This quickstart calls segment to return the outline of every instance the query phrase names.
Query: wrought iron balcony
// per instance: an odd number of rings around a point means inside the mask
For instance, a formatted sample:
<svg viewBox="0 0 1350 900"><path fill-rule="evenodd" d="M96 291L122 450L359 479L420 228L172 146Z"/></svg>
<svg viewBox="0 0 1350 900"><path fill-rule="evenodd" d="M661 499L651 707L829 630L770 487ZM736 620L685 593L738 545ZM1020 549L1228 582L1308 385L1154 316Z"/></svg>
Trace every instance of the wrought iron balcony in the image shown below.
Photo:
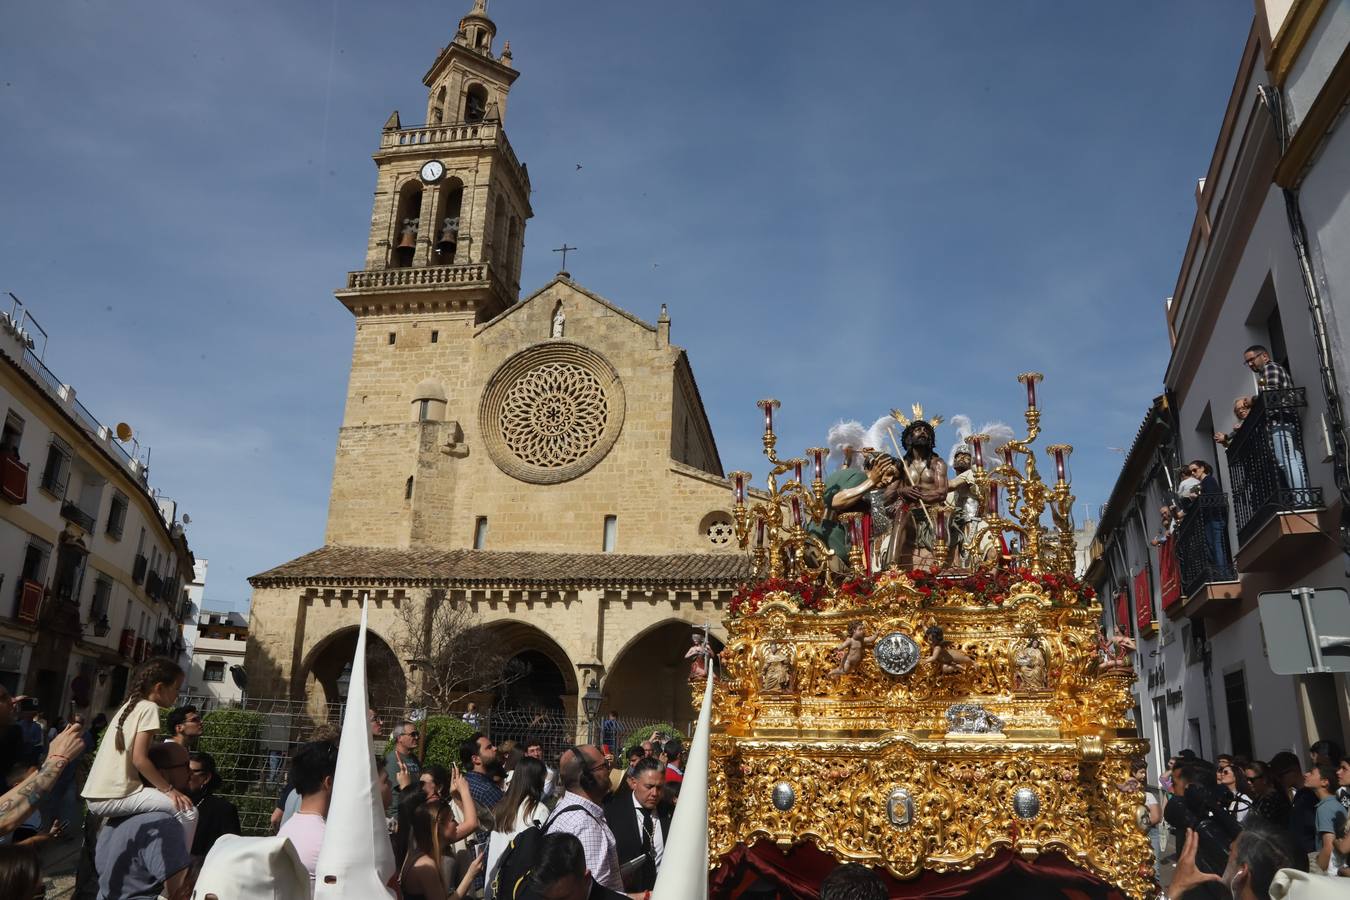
<svg viewBox="0 0 1350 900"><path fill-rule="evenodd" d="M140 585L144 579L147 571L148 563L148 557L139 554L135 557L132 574L132 579L135 584Z"/></svg>
<svg viewBox="0 0 1350 900"><path fill-rule="evenodd" d="M1191 501L1174 535L1180 572L1182 597L1190 597L1206 584L1233 581L1235 576L1228 529L1228 508L1227 495L1222 493L1200 494Z"/></svg>
<svg viewBox="0 0 1350 900"><path fill-rule="evenodd" d="M1261 392L1228 448L1228 458L1232 482L1233 509L1239 544L1244 544L1278 513L1321 509L1323 505L1322 489L1310 486L1304 452L1301 410L1306 407L1305 388Z"/></svg>
<svg viewBox="0 0 1350 900"><path fill-rule="evenodd" d="M68 521L79 526L86 532L93 532L95 524L95 518L72 501L64 501L61 508L61 516Z"/></svg>
<svg viewBox="0 0 1350 900"><path fill-rule="evenodd" d="M159 575L152 571L147 574L145 582L145 591L148 597L155 599L159 599L163 586L163 582Z"/></svg>

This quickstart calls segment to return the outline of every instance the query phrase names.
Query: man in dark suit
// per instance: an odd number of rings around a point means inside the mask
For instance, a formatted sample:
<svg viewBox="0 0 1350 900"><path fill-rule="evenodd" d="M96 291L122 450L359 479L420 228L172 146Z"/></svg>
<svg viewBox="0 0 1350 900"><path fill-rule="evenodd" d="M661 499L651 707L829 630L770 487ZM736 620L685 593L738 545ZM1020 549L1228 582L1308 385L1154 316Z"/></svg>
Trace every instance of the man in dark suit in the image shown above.
<svg viewBox="0 0 1350 900"><path fill-rule="evenodd" d="M655 757L646 757L639 761L627 781L630 791L618 793L605 808L607 824L615 836L617 851L624 879L625 890L635 892L649 891L654 885L664 850L670 823L670 811L660 806L665 777L664 765ZM645 856L643 862L630 867L629 862Z"/></svg>

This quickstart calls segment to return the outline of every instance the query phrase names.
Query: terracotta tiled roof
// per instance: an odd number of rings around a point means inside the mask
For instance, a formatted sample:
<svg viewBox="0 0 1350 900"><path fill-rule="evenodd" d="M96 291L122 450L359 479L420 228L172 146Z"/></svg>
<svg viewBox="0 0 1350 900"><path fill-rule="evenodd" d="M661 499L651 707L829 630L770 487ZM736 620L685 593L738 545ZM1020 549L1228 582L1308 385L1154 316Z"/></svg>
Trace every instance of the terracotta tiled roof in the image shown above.
<svg viewBox="0 0 1350 900"><path fill-rule="evenodd" d="M657 555L584 554L457 550L395 549L328 545L248 579L254 587L301 585L398 584L479 587L601 587L710 589L733 587L749 577L749 561L744 555L732 553Z"/></svg>

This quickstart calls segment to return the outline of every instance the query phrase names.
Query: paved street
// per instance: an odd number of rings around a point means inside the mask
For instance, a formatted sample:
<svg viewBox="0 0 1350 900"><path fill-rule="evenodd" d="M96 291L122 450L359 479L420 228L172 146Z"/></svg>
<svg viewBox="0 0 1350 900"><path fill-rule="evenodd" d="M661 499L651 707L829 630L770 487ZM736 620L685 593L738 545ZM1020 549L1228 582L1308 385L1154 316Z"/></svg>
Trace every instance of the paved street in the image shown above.
<svg viewBox="0 0 1350 900"><path fill-rule="evenodd" d="M81 842L80 832L76 829L70 838L52 842L44 846L41 854L43 870L47 883L47 900L66 900L73 896L76 870L78 865Z"/></svg>

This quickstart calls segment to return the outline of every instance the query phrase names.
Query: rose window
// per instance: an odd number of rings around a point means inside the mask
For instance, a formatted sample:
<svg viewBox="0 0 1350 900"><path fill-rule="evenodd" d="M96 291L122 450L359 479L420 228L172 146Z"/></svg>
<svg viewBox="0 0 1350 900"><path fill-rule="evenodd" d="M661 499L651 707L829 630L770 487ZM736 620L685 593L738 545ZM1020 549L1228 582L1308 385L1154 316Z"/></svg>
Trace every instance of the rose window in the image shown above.
<svg viewBox="0 0 1350 900"><path fill-rule="evenodd" d="M554 362L531 369L512 384L502 401L499 417L501 438L514 455L524 463L545 468L563 467L580 460L600 442L607 424L609 407L606 391L596 374L577 364Z"/></svg>
<svg viewBox="0 0 1350 900"><path fill-rule="evenodd" d="M541 484L559 483L583 474L602 460L620 435L625 415L625 392L616 370L603 356L585 346L569 340L555 339L520 351L504 361L490 377L479 411L479 422L489 456L503 472L519 480Z"/></svg>

